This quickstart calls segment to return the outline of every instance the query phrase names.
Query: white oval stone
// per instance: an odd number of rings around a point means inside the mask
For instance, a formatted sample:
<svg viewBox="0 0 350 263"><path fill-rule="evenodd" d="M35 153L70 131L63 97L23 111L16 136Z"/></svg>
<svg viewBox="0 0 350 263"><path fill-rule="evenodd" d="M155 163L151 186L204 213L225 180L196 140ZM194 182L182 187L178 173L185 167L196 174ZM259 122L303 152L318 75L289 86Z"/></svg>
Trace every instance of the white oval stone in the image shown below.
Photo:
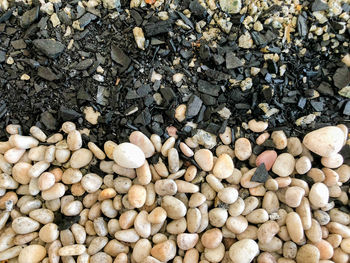
<svg viewBox="0 0 350 263"><path fill-rule="evenodd" d="M328 126L311 132L306 135L303 140L303 144L310 150L315 153L323 157L329 157L339 152L343 145L344 139L344 135L343 131L339 128L334 126Z"/></svg>
<svg viewBox="0 0 350 263"><path fill-rule="evenodd" d="M259 251L259 247L257 243L252 239L243 239L241 240L236 242L230 247L229 251L229 255L233 263L249 263L253 261L254 257L258 255Z"/></svg>
<svg viewBox="0 0 350 263"><path fill-rule="evenodd" d="M153 144L149 138L141 132L139 131L135 131L130 134L129 139L131 143L137 145L144 153L146 158L148 158L152 156L155 152L155 148Z"/></svg>
<svg viewBox="0 0 350 263"><path fill-rule="evenodd" d="M125 168L138 168L142 166L144 164L145 160L145 155L143 151L137 146L131 143L123 143L116 146L116 147L113 153L113 157L116 163L121 166Z"/></svg>

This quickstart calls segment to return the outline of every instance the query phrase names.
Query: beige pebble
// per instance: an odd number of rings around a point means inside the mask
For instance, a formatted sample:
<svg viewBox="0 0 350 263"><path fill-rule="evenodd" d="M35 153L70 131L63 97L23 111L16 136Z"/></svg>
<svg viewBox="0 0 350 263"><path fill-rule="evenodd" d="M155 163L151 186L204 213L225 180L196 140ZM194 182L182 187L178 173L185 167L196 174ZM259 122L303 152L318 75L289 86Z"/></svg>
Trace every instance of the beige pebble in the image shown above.
<svg viewBox="0 0 350 263"><path fill-rule="evenodd" d="M187 211L186 207L183 202L176 198L172 196L167 195L162 198L162 202L161 205L163 209L167 212L167 216L172 219L178 219L185 216Z"/></svg>
<svg viewBox="0 0 350 263"><path fill-rule="evenodd" d="M39 142L38 140L30 136L24 136L16 134L14 135L12 135L10 139L11 142L16 148L21 149L27 149L32 148L38 146Z"/></svg>
<svg viewBox="0 0 350 263"><path fill-rule="evenodd" d="M180 149L184 155L188 157L192 157L194 154L194 153L191 148L186 145L185 143L181 142L179 146L180 148Z"/></svg>
<svg viewBox="0 0 350 263"><path fill-rule="evenodd" d="M199 238L198 234L194 233L193 234L189 233L184 233L177 235L177 244L180 249L184 250L188 250L194 247L197 243L199 239Z"/></svg>
<svg viewBox="0 0 350 263"><path fill-rule="evenodd" d="M175 118L180 122L184 121L186 118L186 112L187 106L184 104L180 104L175 110Z"/></svg>
<svg viewBox="0 0 350 263"><path fill-rule="evenodd" d="M344 239L343 239L340 245L341 249L346 253L350 254L350 238L346 238Z"/></svg>
<svg viewBox="0 0 350 263"><path fill-rule="evenodd" d="M113 160L113 153L117 145L115 142L111 141L106 141L104 144L104 151L108 158L112 160Z"/></svg>
<svg viewBox="0 0 350 263"><path fill-rule="evenodd" d="M248 263L252 262L255 257L259 254L259 249L258 245L254 240L250 239L244 239L234 243L230 248L229 251L229 256L233 263Z"/></svg>
<svg viewBox="0 0 350 263"><path fill-rule="evenodd" d="M137 262L143 262L143 260L149 256L150 256L151 253L152 245L150 241L146 239L139 239L135 244L134 249L133 247L132 258Z"/></svg>
<svg viewBox="0 0 350 263"><path fill-rule="evenodd" d="M197 208L189 208L186 215L187 227L188 232L193 233L197 232L201 224L201 213L199 209Z"/></svg>
<svg viewBox="0 0 350 263"><path fill-rule="evenodd" d="M227 126L225 129L224 133L220 134L219 135L220 138L224 145L228 145L231 144L232 140L232 133L231 128Z"/></svg>
<svg viewBox="0 0 350 263"><path fill-rule="evenodd" d="M25 152L25 149L16 148L12 148L8 150L4 153L4 158L8 163L13 164L18 162L21 158Z"/></svg>
<svg viewBox="0 0 350 263"><path fill-rule="evenodd" d="M56 133L47 138L46 142L49 143L56 143L62 140L63 140L63 135L60 133Z"/></svg>
<svg viewBox="0 0 350 263"><path fill-rule="evenodd" d="M163 262L166 262L174 258L176 254L176 245L174 241L172 240L168 240L154 246L151 250L151 255L157 259Z"/></svg>
<svg viewBox="0 0 350 263"><path fill-rule="evenodd" d="M148 213L145 211L141 211L136 217L134 222L134 226L135 230L140 236L144 238L148 238L151 234L151 224L148 220Z"/></svg>
<svg viewBox="0 0 350 263"><path fill-rule="evenodd" d="M58 226L57 225L53 223L50 223L45 225L40 229L39 234L39 236L41 240L47 243L50 243L56 240L59 236Z"/></svg>
<svg viewBox="0 0 350 263"><path fill-rule="evenodd" d="M248 223L247 219L243 216L239 215L240 216L231 216L227 219L226 226L229 230L235 234L240 234L244 232L247 228L248 227Z"/></svg>
<svg viewBox="0 0 350 263"><path fill-rule="evenodd" d="M39 245L30 245L22 249L18 257L18 262L21 263L39 263L46 255L46 250L43 246Z"/></svg>
<svg viewBox="0 0 350 263"><path fill-rule="evenodd" d="M284 132L282 131L274 131L273 133L272 131L271 137L275 146L275 148L281 150L287 147L287 138Z"/></svg>
<svg viewBox="0 0 350 263"><path fill-rule="evenodd" d="M139 131L135 131L131 133L129 137L129 141L133 144L137 145L144 153L145 157L148 158L152 156L155 152L155 148L153 144L149 138L141 132Z"/></svg>
<svg viewBox="0 0 350 263"><path fill-rule="evenodd" d="M31 164L23 162L19 162L15 164L12 169L12 175L13 177L18 183L23 184L29 184L31 178L28 173L30 169L32 166Z"/></svg>
<svg viewBox="0 0 350 263"><path fill-rule="evenodd" d="M261 208L254 210L246 216L247 221L254 224L260 224L265 222L268 221L269 217L269 216L266 210Z"/></svg>
<svg viewBox="0 0 350 263"><path fill-rule="evenodd" d="M307 156L303 156L297 160L295 164L295 168L298 174L306 174L312 167L312 165L310 160Z"/></svg>
<svg viewBox="0 0 350 263"><path fill-rule="evenodd" d="M225 247L223 243L220 243L218 247L214 248L205 248L204 251L204 257L210 262L221 262L225 254Z"/></svg>
<svg viewBox="0 0 350 263"><path fill-rule="evenodd" d="M310 150L315 153L323 157L329 157L339 152L343 145L344 137L343 131L339 128L334 126L324 127L313 131L309 133L305 136L303 140L303 144Z"/></svg>
<svg viewBox="0 0 350 263"><path fill-rule="evenodd" d="M76 130L72 130L74 131L69 132L67 138L67 143L70 151L75 151L81 148L82 146L82 138L80 132Z"/></svg>
<svg viewBox="0 0 350 263"><path fill-rule="evenodd" d="M180 193L194 193L199 192L199 186L189 182L187 182L183 180L175 180L175 182L177 186L177 192Z"/></svg>
<svg viewBox="0 0 350 263"><path fill-rule="evenodd" d="M327 205L328 203L329 195L329 191L326 185L322 183L316 183L312 185L312 186L309 193L309 197L310 203L314 206L318 208L321 208Z"/></svg>
<svg viewBox="0 0 350 263"><path fill-rule="evenodd" d="M65 192L65 186L61 183L57 183L52 186L52 187L47 190L42 191L41 195L44 200L48 201L53 200L59 198L63 196Z"/></svg>
<svg viewBox="0 0 350 263"><path fill-rule="evenodd" d="M167 157L168 155L168 153L169 149L173 148L175 144L175 140L176 141L174 137L169 137L163 144L161 148L161 152L164 157Z"/></svg>
<svg viewBox="0 0 350 263"><path fill-rule="evenodd" d="M162 223L166 220L167 216L166 210L161 207L156 207L148 216L148 221L152 223L153 224L158 224Z"/></svg>
<svg viewBox="0 0 350 263"><path fill-rule="evenodd" d="M156 152L160 152L161 150L162 144L160 136L156 134L152 134L150 138L150 139L153 144L155 148Z"/></svg>
<svg viewBox="0 0 350 263"><path fill-rule="evenodd" d="M198 207L203 204L206 200L205 194L204 196L202 193L197 192L197 193L192 194L189 200L188 205L190 207Z"/></svg>
<svg viewBox="0 0 350 263"><path fill-rule="evenodd" d="M221 179L225 179L232 175L234 167L234 165L232 159L229 155L224 153L225 154L221 154L216 161L213 169L213 173L217 178Z"/></svg>
<svg viewBox="0 0 350 263"><path fill-rule="evenodd" d="M329 168L336 168L340 167L343 163L344 160L342 155L340 154L335 154L328 157L322 157L321 160L322 165Z"/></svg>
<svg viewBox="0 0 350 263"><path fill-rule="evenodd" d="M146 190L143 186L139 185L134 185L132 186L131 186L128 192L128 199L130 203L133 207L138 208L142 207L145 203L146 199L146 194L147 196Z"/></svg>
<svg viewBox="0 0 350 263"><path fill-rule="evenodd" d="M209 230L208 230L202 235L201 240L203 246L207 248L214 248L218 247L222 240L223 236L223 235L220 229L216 228L214 228Z"/></svg>
<svg viewBox="0 0 350 263"><path fill-rule="evenodd" d="M245 138L240 138L235 141L235 146L234 150L235 152L235 156L241 161L243 161L248 160L252 153L252 149L251 144L249 140Z"/></svg>
<svg viewBox="0 0 350 263"><path fill-rule="evenodd" d="M45 158L45 154L47 147L48 146L41 145L40 146L34 147L29 150L28 154L28 158L33 161L43 161Z"/></svg>
<svg viewBox="0 0 350 263"><path fill-rule="evenodd" d="M207 149L201 149L197 151L196 151L194 155L194 158L197 163L203 171L211 171L213 167L213 155L211 151Z"/></svg>
<svg viewBox="0 0 350 263"><path fill-rule="evenodd" d="M257 235L259 242L264 243L269 243L275 235L279 232L280 228L277 222L273 221L268 221L264 223L258 228Z"/></svg>
<svg viewBox="0 0 350 263"><path fill-rule="evenodd" d="M318 243L314 244L318 249L320 253L320 259L323 260L327 260L332 258L333 254L334 253L333 248L329 242L325 240L321 239Z"/></svg>
<svg viewBox="0 0 350 263"><path fill-rule="evenodd" d="M46 190L47 190L52 187L55 183L55 177L52 173L48 172L45 172L41 174L38 181L39 188L41 191Z"/></svg>
<svg viewBox="0 0 350 263"><path fill-rule="evenodd" d="M28 217L27 217L22 216L18 217L13 220L11 225L13 230L18 234L27 234L35 231L39 229L40 224L36 221Z"/></svg>
<svg viewBox="0 0 350 263"><path fill-rule="evenodd" d="M196 166L192 165L190 165L186 170L184 177L186 181L191 181L195 178L197 174L197 170Z"/></svg>
<svg viewBox="0 0 350 263"><path fill-rule="evenodd" d="M58 254L61 256L75 256L83 254L86 250L86 247L84 245L78 244L74 244L76 245L70 245L61 247L58 251Z"/></svg>
<svg viewBox="0 0 350 263"><path fill-rule="evenodd" d="M320 253L316 246L310 244L306 244L299 248L298 253L297 251L296 262L299 263L319 263Z"/></svg>
<svg viewBox="0 0 350 263"><path fill-rule="evenodd" d="M171 173L175 173L179 170L180 166L180 161L178 151L174 148L172 148L168 150L168 164L169 172Z"/></svg>
<svg viewBox="0 0 350 263"><path fill-rule="evenodd" d="M248 126L251 131L258 133L262 132L266 130L268 126L268 122L261 121L257 121L254 119L253 119L248 122Z"/></svg>
<svg viewBox="0 0 350 263"><path fill-rule="evenodd" d="M339 177L339 181L343 183L348 181L350 178L350 166L344 164L340 166L336 171L338 173Z"/></svg>
<svg viewBox="0 0 350 263"><path fill-rule="evenodd" d="M94 143L93 142L89 142L88 145L89 150L91 151L96 158L100 160L104 160L106 158L106 154Z"/></svg>
<svg viewBox="0 0 350 263"><path fill-rule="evenodd" d="M294 187L288 187L288 188L285 194L286 204L291 207L295 208L299 206L301 202L301 201L305 194L305 190L303 188L296 186L292 186Z"/></svg>
<svg viewBox="0 0 350 263"><path fill-rule="evenodd" d="M256 144L259 145L263 144L270 136L271 135L267 132L265 132L261 134L257 137L256 142Z"/></svg>
<svg viewBox="0 0 350 263"><path fill-rule="evenodd" d="M218 192L218 198L223 202L227 204L232 204L237 200L238 196L238 192L235 188L231 187L227 187L222 189Z"/></svg>
<svg viewBox="0 0 350 263"><path fill-rule="evenodd" d="M305 234L308 239L314 243L321 241L322 237L322 232L321 227L317 220L313 219L312 220L311 227L307 230L305 230Z"/></svg>
<svg viewBox="0 0 350 263"><path fill-rule="evenodd" d="M216 227L220 227L224 226L226 221L228 217L228 214L226 209L222 208L214 208L209 211L209 221L212 226Z"/></svg>
<svg viewBox="0 0 350 263"><path fill-rule="evenodd" d="M93 156L91 151L87 149L83 148L80 149L74 152L73 153L70 159L70 164L72 168L76 168L78 169L83 167L89 164L92 159Z"/></svg>
<svg viewBox="0 0 350 263"><path fill-rule="evenodd" d="M293 212L289 212L286 218L286 224L289 235L292 241L293 241L298 244L299 244L303 241L304 237L304 231L300 217L297 213Z"/></svg>
<svg viewBox="0 0 350 263"><path fill-rule="evenodd" d="M80 182L83 176L80 170L78 169L73 168L69 168L63 172L62 177L62 182L65 184L72 184Z"/></svg>
<svg viewBox="0 0 350 263"><path fill-rule="evenodd" d="M291 137L287 139L287 147L288 153L292 154L294 157L300 155L302 152L303 151L302 144L299 138L295 137Z"/></svg>
<svg viewBox="0 0 350 263"><path fill-rule="evenodd" d="M103 182L102 178L96 174L92 173L88 173L82 177L81 182L82 187L89 193L92 193L97 191L101 186Z"/></svg>
<svg viewBox="0 0 350 263"><path fill-rule="evenodd" d="M145 156L143 151L137 146L133 144L129 143L122 143L115 147L114 154L113 152L113 157L116 163L121 166L125 168L138 168L142 166L144 164L145 160Z"/></svg>
<svg viewBox="0 0 350 263"><path fill-rule="evenodd" d="M287 153L281 153L277 158L274 164L273 163L272 171L276 174L282 177L286 177L292 174L294 170L295 163L295 159L294 158L291 154Z"/></svg>

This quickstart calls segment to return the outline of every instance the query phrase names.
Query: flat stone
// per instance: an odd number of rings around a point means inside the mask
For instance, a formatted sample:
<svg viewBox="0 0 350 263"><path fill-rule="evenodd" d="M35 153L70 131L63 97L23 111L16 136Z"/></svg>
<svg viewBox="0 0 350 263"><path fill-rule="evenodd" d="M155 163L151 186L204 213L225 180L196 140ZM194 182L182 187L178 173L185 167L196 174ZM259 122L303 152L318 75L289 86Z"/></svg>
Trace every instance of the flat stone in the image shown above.
<svg viewBox="0 0 350 263"><path fill-rule="evenodd" d="M94 62L94 60L92 59L86 59L84 60L83 60L76 65L75 68L75 69L80 70L85 70L91 66Z"/></svg>
<svg viewBox="0 0 350 263"><path fill-rule="evenodd" d="M41 115L40 121L44 124L47 129L52 130L56 129L56 120L50 112L44 111Z"/></svg>
<svg viewBox="0 0 350 263"><path fill-rule="evenodd" d="M254 173L254 174L251 179L251 181L255 182L264 183L267 181L268 177L268 173L267 171L264 163L261 163L257 168Z"/></svg>
<svg viewBox="0 0 350 263"><path fill-rule="evenodd" d="M55 58L56 58L64 51L65 47L61 42L51 39L37 39L33 41L34 46L47 56L54 59Z"/></svg>
<svg viewBox="0 0 350 263"><path fill-rule="evenodd" d="M2 51L0 51L0 63L1 63L5 62L6 58L6 52Z"/></svg>
<svg viewBox="0 0 350 263"><path fill-rule="evenodd" d="M20 19L20 24L22 28L26 28L28 27L34 22L38 19L39 13L39 6L33 8L32 9L25 12Z"/></svg>
<svg viewBox="0 0 350 263"><path fill-rule="evenodd" d="M235 56L233 52L228 52L226 55L226 68L228 69L232 69L237 68L243 66L243 64L239 58Z"/></svg>
<svg viewBox="0 0 350 263"><path fill-rule="evenodd" d="M111 50L111 54L112 60L113 60L117 63L122 66L122 67L121 71L125 71L129 66L131 62L131 59L126 55L122 49L117 46L113 44L112 43Z"/></svg>
<svg viewBox="0 0 350 263"><path fill-rule="evenodd" d="M214 85L208 82L203 80L199 80L198 83L198 90L199 92L207 94L213 96L217 96L219 95L220 87L216 85Z"/></svg>
<svg viewBox="0 0 350 263"><path fill-rule="evenodd" d="M14 49L25 49L27 46L23 39L18 39L20 40L15 40L11 42L11 46L12 45Z"/></svg>
<svg viewBox="0 0 350 263"><path fill-rule="evenodd" d="M51 71L51 69L47 67L39 66L38 71L38 76L39 76L44 79L49 81L53 81L59 79L57 75Z"/></svg>
<svg viewBox="0 0 350 263"><path fill-rule="evenodd" d="M221 9L225 12L227 12L231 14L237 14L241 10L242 6L241 0L221 0L219 1Z"/></svg>
<svg viewBox="0 0 350 263"><path fill-rule="evenodd" d="M345 66L344 67L338 68L333 76L334 85L338 88L341 89L349 85L350 83L350 73L349 69Z"/></svg>
<svg viewBox="0 0 350 263"><path fill-rule="evenodd" d="M194 95L192 95L187 104L187 110L186 114L187 118L191 118L197 115L199 112L203 102L202 101L198 96Z"/></svg>
<svg viewBox="0 0 350 263"><path fill-rule="evenodd" d="M346 115L350 116L350 101L348 101L345 105L343 112L344 115Z"/></svg>
<svg viewBox="0 0 350 263"><path fill-rule="evenodd" d="M319 11L324 11L329 9L329 8L328 4L321 0L316 0L312 3L311 10L312 12Z"/></svg>

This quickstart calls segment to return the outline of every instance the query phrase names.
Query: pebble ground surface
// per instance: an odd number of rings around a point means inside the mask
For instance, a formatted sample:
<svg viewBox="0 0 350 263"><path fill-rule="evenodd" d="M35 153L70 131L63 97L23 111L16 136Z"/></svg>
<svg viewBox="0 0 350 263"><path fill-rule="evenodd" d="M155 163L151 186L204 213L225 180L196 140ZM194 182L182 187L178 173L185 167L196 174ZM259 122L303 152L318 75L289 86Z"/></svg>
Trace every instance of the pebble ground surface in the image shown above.
<svg viewBox="0 0 350 263"><path fill-rule="evenodd" d="M26 263L87 263L104 262L108 263L213 262L236 263L345 263L350 261L350 208L349 204L350 152L348 129L350 110L350 59L349 50L350 28L350 3L344 0L286 1L194 0L177 1L103 0L73 1L48 0L18 1L0 0L0 261Z"/></svg>

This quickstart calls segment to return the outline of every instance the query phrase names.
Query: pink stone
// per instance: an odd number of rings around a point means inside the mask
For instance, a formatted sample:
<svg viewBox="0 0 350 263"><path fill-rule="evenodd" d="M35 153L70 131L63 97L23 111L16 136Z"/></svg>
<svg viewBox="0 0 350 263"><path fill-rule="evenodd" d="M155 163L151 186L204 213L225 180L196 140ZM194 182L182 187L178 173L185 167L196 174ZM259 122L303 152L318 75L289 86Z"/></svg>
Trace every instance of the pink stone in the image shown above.
<svg viewBox="0 0 350 263"><path fill-rule="evenodd" d="M277 153L273 150L266 150L259 155L256 160L256 165L258 166L262 163L264 163L267 170L268 171L271 169L277 157Z"/></svg>

